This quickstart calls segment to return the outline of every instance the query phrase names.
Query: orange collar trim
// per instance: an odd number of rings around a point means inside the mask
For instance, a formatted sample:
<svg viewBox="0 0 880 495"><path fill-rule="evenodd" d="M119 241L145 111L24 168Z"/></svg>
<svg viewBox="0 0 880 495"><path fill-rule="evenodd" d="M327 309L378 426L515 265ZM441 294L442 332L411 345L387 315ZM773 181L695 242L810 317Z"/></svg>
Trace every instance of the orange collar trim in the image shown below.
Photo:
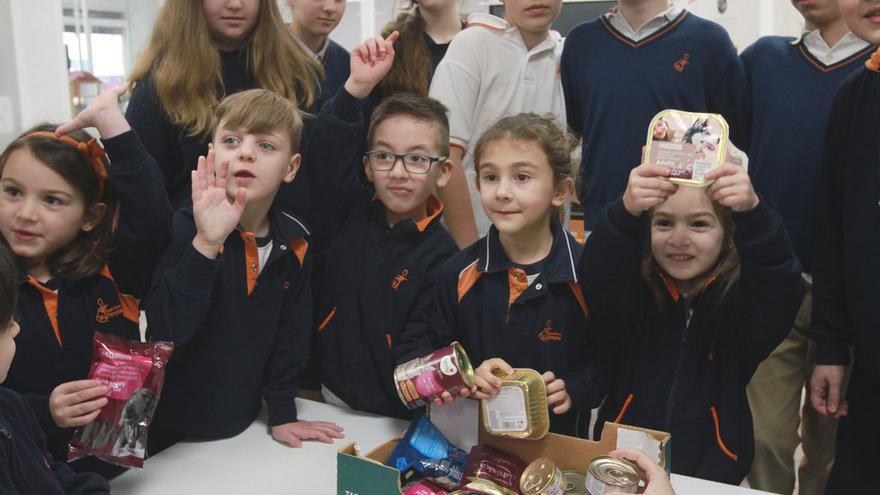
<svg viewBox="0 0 880 495"><path fill-rule="evenodd" d="M420 232L424 232L434 219L438 217L442 212L445 206L436 196L432 195L428 199L426 207L428 215L423 219L417 222L416 223L417 227Z"/></svg>
<svg viewBox="0 0 880 495"><path fill-rule="evenodd" d="M869 70L880 73L880 48L878 48L866 62L865 65Z"/></svg>
<svg viewBox="0 0 880 495"><path fill-rule="evenodd" d="M661 272L659 276L666 287L674 302L678 302L681 297L680 293L675 282L666 274ZM704 290L716 280L717 276L712 276L703 282L697 291L693 292L692 295L700 294Z"/></svg>

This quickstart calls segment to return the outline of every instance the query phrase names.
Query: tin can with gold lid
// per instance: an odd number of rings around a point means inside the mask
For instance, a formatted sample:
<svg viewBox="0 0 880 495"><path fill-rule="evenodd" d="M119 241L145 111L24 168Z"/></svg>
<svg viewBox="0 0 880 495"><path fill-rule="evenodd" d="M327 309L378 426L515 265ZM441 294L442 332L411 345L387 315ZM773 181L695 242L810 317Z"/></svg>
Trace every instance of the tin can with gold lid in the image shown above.
<svg viewBox="0 0 880 495"><path fill-rule="evenodd" d="M645 162L670 168L669 181L694 186L705 186L710 183L704 177L709 171L725 163L729 141L729 125L720 114L687 112L676 110L664 110L655 115L649 126L645 150Z"/></svg>
<svg viewBox="0 0 880 495"><path fill-rule="evenodd" d="M608 456L598 456L589 461L586 477L586 489L590 495L605 495L612 492L629 493L636 493L641 479L641 474L637 466L629 461Z"/></svg>
<svg viewBox="0 0 880 495"><path fill-rule="evenodd" d="M564 470L563 475L565 480L564 493L567 495L587 495L586 486L586 474L582 472L574 470Z"/></svg>
<svg viewBox="0 0 880 495"><path fill-rule="evenodd" d="M399 397L406 407L413 409L427 405L445 391L456 396L461 388L473 388L475 379L473 368L467 355L461 345L457 341L447 346L439 349L423 357L412 360L397 367L394 373L394 377Z"/></svg>
<svg viewBox="0 0 880 495"><path fill-rule="evenodd" d="M527 466L520 480L520 489L523 495L565 495L565 479L563 473L551 459L545 457L537 459Z"/></svg>
<svg viewBox="0 0 880 495"><path fill-rule="evenodd" d="M492 435L534 440L543 438L549 431L549 415L546 386L540 373L530 369L514 369L512 374L504 376L499 375L502 381L498 394L491 398L481 401L483 424L486 431Z"/></svg>

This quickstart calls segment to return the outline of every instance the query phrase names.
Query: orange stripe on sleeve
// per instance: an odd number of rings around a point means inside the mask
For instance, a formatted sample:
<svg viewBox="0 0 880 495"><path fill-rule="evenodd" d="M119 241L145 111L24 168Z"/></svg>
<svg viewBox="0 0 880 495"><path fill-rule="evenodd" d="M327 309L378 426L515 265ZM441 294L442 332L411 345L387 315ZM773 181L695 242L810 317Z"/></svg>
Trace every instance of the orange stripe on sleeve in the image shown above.
<svg viewBox="0 0 880 495"><path fill-rule="evenodd" d="M475 260L472 264L468 265L465 269L460 272L457 287L458 302L460 303L463 298L467 293L477 282L482 273L477 270L477 264L478 260Z"/></svg>
<svg viewBox="0 0 880 495"><path fill-rule="evenodd" d="M329 324L335 315L338 308L334 307L331 310L328 315L319 326L317 330L322 333Z"/></svg>
<svg viewBox="0 0 880 495"><path fill-rule="evenodd" d="M713 418L716 434L716 440L719 447L725 455L734 461L737 461L738 455L734 454L728 449L724 443L720 433L720 427L718 415L715 406L710 406L710 410Z"/></svg>
<svg viewBox="0 0 880 495"><path fill-rule="evenodd" d="M621 421L632 402L634 395L630 393L627 397L618 415L615 419L613 423L617 424Z"/></svg>

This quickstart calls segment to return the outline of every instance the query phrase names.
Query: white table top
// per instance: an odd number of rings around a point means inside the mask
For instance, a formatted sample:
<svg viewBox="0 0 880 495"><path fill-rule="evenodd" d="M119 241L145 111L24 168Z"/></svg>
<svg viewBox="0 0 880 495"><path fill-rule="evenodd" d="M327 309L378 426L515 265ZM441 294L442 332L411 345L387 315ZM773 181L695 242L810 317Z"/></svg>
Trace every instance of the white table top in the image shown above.
<svg viewBox="0 0 880 495"><path fill-rule="evenodd" d="M216 441L187 441L179 443L146 461L144 470L133 469L111 482L112 493L120 495L137 495L210 494L223 493L336 495L336 456L338 449L355 440L364 453L402 433L408 425L405 421L375 416L309 400L297 399L298 414L301 419L334 421L345 429L346 438L331 445L314 442L307 443L302 449L293 449L274 441L268 433L265 418L261 417L243 433L234 438ZM765 493L673 474L672 481L678 495L755 495Z"/></svg>

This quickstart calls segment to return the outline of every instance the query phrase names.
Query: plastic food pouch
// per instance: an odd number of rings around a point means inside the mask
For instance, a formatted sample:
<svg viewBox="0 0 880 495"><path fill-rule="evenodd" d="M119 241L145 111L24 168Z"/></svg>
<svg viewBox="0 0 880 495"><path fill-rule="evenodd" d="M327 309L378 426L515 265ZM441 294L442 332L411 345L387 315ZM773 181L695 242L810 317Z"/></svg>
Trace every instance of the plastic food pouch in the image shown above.
<svg viewBox="0 0 880 495"><path fill-rule="evenodd" d="M421 480L408 485L404 488L403 493L405 495L448 495L448 492L425 480Z"/></svg>
<svg viewBox="0 0 880 495"><path fill-rule="evenodd" d="M705 175L711 170L724 164L729 143L729 127L722 115L707 113L695 113L676 110L662 110L652 120L648 129L644 161L670 168L670 181L693 186L704 186L710 184L705 179Z"/></svg>
<svg viewBox="0 0 880 495"><path fill-rule="evenodd" d="M160 397L165 375L165 367L173 351L173 344L168 342L138 342L111 335L95 332L93 339L93 358L88 378L98 380L108 387L108 403L93 422L78 429L69 446L68 460L74 460L89 455L93 455L104 461L125 467L143 468L148 429Z"/></svg>
<svg viewBox="0 0 880 495"><path fill-rule="evenodd" d="M514 455L508 454L492 447L480 445L473 447L469 456L464 477L461 484L461 488L476 493L487 495L519 495L520 478L527 464Z"/></svg>
<svg viewBox="0 0 880 495"><path fill-rule="evenodd" d="M444 488L452 490L460 484L467 459L467 454L450 443L425 415L419 415L411 424L405 435L395 448L386 462L388 466L398 469L407 480L407 471L414 471L431 481Z"/></svg>

